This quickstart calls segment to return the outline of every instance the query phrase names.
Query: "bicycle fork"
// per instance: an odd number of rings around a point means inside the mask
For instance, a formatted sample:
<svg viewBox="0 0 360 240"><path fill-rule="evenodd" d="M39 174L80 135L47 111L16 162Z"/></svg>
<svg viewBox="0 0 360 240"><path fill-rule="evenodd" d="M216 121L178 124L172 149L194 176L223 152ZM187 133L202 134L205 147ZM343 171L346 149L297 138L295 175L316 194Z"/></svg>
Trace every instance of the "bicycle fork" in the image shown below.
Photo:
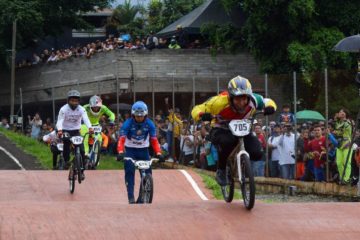
<svg viewBox="0 0 360 240"><path fill-rule="evenodd" d="M241 156L243 155L247 155L249 158L249 155L245 149L244 146L243 139L238 140L240 141L240 150L238 154L236 156L237 167L238 172L238 176L240 184L242 184L242 179L241 162Z"/></svg>

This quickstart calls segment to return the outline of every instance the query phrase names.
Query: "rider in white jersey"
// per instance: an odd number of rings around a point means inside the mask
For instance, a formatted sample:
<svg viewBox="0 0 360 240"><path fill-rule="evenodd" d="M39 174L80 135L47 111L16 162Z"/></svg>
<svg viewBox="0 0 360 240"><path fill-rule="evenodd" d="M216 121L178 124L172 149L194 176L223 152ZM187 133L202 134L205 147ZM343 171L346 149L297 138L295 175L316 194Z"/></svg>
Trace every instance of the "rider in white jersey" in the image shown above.
<svg viewBox="0 0 360 240"><path fill-rule="evenodd" d="M65 132L69 133L70 137L75 136L80 136L81 121L83 121L89 129L89 133L93 133L93 129L89 119L85 110L82 106L79 105L80 101L80 93L75 90L70 90L68 93L68 103L61 108L59 112L57 124L58 134L59 137L62 137L64 131ZM63 148L63 155L66 166L68 166L68 162L70 157L70 139L64 139L63 142L64 143ZM84 148L83 144L80 147L80 151L83 159L85 159Z"/></svg>

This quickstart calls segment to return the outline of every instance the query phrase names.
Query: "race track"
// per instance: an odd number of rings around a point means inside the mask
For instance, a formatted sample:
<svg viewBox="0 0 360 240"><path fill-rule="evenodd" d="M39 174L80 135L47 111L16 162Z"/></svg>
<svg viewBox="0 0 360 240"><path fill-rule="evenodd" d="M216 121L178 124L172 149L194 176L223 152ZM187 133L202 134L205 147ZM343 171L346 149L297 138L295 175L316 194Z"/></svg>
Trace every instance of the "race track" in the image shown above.
<svg viewBox="0 0 360 240"><path fill-rule="evenodd" d="M258 201L252 211L246 211L239 200L229 204L212 199L209 191L204 188L200 178L193 172L189 172L208 200L203 200L182 173L177 170L154 170L155 195L152 205L128 205L126 195L123 171L86 171L86 181L80 185L76 185L75 193L71 195L68 190L67 171L0 171L0 239L343 239L357 239L360 233L360 206L356 203L326 203L266 204Z"/></svg>

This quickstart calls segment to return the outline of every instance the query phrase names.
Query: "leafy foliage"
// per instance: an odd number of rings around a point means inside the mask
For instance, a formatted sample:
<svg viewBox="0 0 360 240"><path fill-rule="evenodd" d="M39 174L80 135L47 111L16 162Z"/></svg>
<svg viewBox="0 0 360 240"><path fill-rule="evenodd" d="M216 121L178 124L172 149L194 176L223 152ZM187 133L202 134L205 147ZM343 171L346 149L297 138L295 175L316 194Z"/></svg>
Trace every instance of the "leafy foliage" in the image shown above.
<svg viewBox="0 0 360 240"><path fill-rule="evenodd" d="M234 53L240 48L241 44L241 30L237 29L231 24L221 25L221 26L213 23L204 24L201 28L201 34L206 38L207 38L211 46L211 50L215 55L217 50L224 49L226 53Z"/></svg>

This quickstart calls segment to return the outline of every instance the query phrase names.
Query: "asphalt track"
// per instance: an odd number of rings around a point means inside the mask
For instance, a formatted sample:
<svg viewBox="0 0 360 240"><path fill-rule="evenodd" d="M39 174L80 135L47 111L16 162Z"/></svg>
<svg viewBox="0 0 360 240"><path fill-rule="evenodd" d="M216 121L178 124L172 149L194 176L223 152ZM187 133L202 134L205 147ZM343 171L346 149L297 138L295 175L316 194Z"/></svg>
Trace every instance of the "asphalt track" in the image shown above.
<svg viewBox="0 0 360 240"><path fill-rule="evenodd" d="M153 170L155 189L153 204L149 205L128 205L125 189L123 171L86 171L86 181L80 185L76 185L75 193L71 195L68 190L67 171L0 171L0 239L137 239L343 239L358 239L360 232L360 205L355 203L271 204L256 202L255 208L250 212L244 209L242 203L238 200L230 204L212 199L210 193L204 187L199 176L193 172L189 172L202 191L209 200L205 201L200 198L184 175L178 170Z"/></svg>

